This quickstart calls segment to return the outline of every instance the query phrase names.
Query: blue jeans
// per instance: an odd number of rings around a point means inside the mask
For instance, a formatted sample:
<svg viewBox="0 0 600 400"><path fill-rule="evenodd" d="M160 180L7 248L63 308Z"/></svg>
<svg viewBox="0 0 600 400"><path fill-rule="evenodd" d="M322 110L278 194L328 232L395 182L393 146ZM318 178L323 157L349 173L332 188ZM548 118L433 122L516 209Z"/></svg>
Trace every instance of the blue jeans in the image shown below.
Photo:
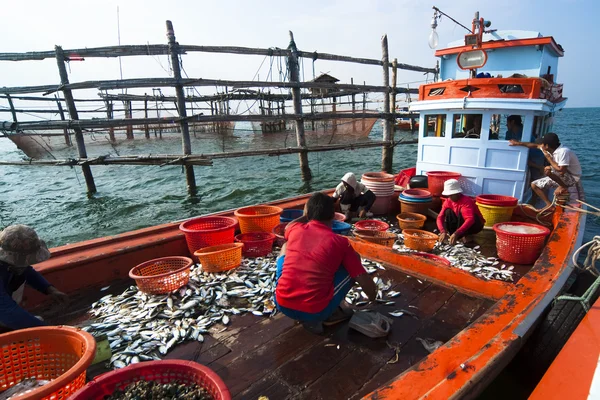
<svg viewBox="0 0 600 400"><path fill-rule="evenodd" d="M284 307L278 304L274 295L275 303L279 311L290 318L300 321L324 321L331 315L344 299L354 283L354 281L343 266L340 266L336 272L333 279L334 292L333 297L325 309L318 313L308 313ZM285 256L284 255L277 258L276 285L282 273Z"/></svg>

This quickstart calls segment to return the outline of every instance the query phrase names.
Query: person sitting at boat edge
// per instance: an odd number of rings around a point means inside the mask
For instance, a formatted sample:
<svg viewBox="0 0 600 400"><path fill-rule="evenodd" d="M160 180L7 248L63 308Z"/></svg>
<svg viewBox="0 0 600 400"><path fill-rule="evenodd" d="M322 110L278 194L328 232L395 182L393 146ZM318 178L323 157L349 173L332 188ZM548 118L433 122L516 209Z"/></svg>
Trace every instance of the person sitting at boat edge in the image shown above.
<svg viewBox="0 0 600 400"><path fill-rule="evenodd" d="M449 233L449 244L454 245L460 239L467 243L467 235L473 235L479 233L483 228L485 224L485 220L473 199L464 195L459 183L457 179L451 179L444 182L444 187L443 196L448 196L437 218L437 225L440 232L439 241L443 243Z"/></svg>
<svg viewBox="0 0 600 400"><path fill-rule="evenodd" d="M62 302L68 297L53 286L39 273L31 265L47 260L51 255L44 242L40 240L36 232L30 227L23 225L12 225L5 228L0 234L0 332L46 325L42 321L20 307L21 300L25 283L40 292L50 296Z"/></svg>
<svg viewBox="0 0 600 400"><path fill-rule="evenodd" d="M550 166L545 167L544 172L545 176L531 182L531 188L538 196L548 206L552 204L544 190L555 188L555 195L567 193L581 199L583 191L580 180L582 173L581 165L575 153L567 147L562 146L557 134L550 132L543 136L541 140L541 144L520 142L512 140L508 142L510 146L524 146L530 148L539 148L544 155Z"/></svg>
<svg viewBox="0 0 600 400"><path fill-rule="evenodd" d="M336 188L333 194L333 199L337 201L339 198L340 202L340 209L345 215L345 220L348 221L358 212L359 218L364 218L370 210L376 199L376 195L362 183L357 181L356 176L352 173L348 172L343 177L340 183Z"/></svg>
<svg viewBox="0 0 600 400"><path fill-rule="evenodd" d="M334 233L331 229L334 213L334 202L332 198L322 193L314 193L305 205L305 215L291 222L286 228L285 233L286 243L282 248L277 261L275 300L278 309L285 315L293 319L303 322L304 327L311 332L319 334L323 332L323 325L332 325L350 318L352 313L344 300L354 281L358 282L371 301L375 301L377 289L373 281L363 266L359 254L354 250L346 237Z"/></svg>

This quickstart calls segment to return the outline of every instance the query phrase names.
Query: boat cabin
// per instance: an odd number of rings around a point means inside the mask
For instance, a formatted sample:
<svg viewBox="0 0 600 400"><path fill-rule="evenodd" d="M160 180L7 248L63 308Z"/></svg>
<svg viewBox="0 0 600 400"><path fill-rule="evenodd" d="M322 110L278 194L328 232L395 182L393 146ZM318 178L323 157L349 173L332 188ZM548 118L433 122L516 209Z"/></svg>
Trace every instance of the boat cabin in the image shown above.
<svg viewBox="0 0 600 400"><path fill-rule="evenodd" d="M564 107L566 99L562 97L562 85L556 84L558 59L563 56L563 48L551 37L544 37L537 32L519 31L493 31L482 35L481 44L475 48L462 42L455 42L435 53L440 59L440 81L419 87L419 100L411 104L410 110L420 112L420 123L417 168L418 174L436 170L446 170L461 173L463 190L469 195L498 194L517 197L521 201L527 201L530 178L528 164L531 152L525 147L509 146L508 139L514 139L526 142L533 142L552 129L553 114Z"/></svg>

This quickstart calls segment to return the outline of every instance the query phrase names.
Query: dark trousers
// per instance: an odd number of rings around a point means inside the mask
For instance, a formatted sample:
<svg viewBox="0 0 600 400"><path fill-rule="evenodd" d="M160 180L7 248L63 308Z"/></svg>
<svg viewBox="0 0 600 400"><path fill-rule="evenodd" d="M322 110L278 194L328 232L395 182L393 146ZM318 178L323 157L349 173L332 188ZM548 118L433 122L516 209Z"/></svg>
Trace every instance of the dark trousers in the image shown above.
<svg viewBox="0 0 600 400"><path fill-rule="evenodd" d="M350 211L354 212L358 210L359 207L364 207L365 211L369 211L376 199L375 194L370 190L365 193L355 197L354 194L347 190L343 192L340 200L340 204L350 205Z"/></svg>
<svg viewBox="0 0 600 400"><path fill-rule="evenodd" d="M446 209L444 216L444 230L451 235L464 223L464 219L462 214L456 215L452 209ZM467 235L473 235L478 233L483 230L484 224L481 218L476 214L476 222L460 237Z"/></svg>

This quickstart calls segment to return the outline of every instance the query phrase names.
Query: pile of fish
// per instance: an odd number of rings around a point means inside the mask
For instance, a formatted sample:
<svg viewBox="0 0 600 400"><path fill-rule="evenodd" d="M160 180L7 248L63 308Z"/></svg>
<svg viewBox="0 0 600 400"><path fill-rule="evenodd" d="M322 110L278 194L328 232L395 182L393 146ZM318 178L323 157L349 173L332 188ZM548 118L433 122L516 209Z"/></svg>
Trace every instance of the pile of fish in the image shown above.
<svg viewBox="0 0 600 400"><path fill-rule="evenodd" d="M158 360L177 344L190 340L204 341L203 334L208 333L212 326L219 323L225 326L229 324L231 315L250 312L258 316L270 316L276 312L273 296L276 267L276 254L271 254L267 258L245 259L240 267L223 273L204 273L200 267L192 266L189 284L167 295L152 295L141 292L136 286L131 286L120 295L107 295L92 305L91 314L94 322L82 328L97 337L105 335L108 339L113 355L110 360L110 365L115 368L121 368L141 361Z"/></svg>
<svg viewBox="0 0 600 400"><path fill-rule="evenodd" d="M15 399L49 383L49 380L38 380L34 378L26 378L20 382L1 393L0 394L0 400L4 400Z"/></svg>
<svg viewBox="0 0 600 400"><path fill-rule="evenodd" d="M136 400L140 399L149 400L213 400L213 398L206 389L196 384L187 385L175 382L162 384L154 381L141 380L130 384L122 390L118 390L109 396L105 396L105 400Z"/></svg>

